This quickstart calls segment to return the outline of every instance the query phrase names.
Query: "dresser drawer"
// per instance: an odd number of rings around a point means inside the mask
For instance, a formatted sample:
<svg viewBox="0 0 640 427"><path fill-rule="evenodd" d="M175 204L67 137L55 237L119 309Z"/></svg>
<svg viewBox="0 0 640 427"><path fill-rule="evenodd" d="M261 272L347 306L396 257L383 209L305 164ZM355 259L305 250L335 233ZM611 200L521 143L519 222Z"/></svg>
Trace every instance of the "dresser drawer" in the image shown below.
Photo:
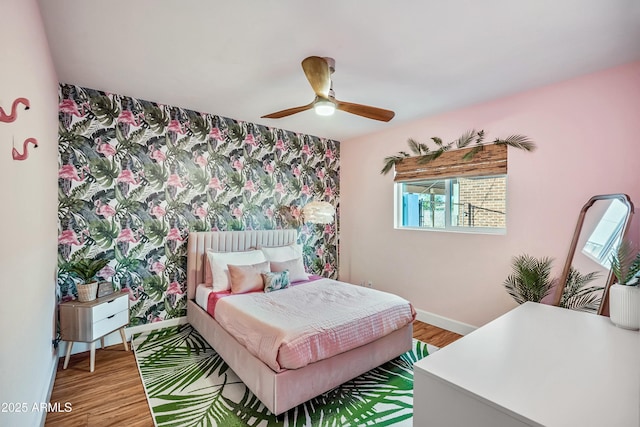
<svg viewBox="0 0 640 427"><path fill-rule="evenodd" d="M101 320L97 321L93 324L92 331L92 339L96 339L105 335L129 323L129 313L127 309L125 310L121 311Z"/></svg>
<svg viewBox="0 0 640 427"><path fill-rule="evenodd" d="M121 294L119 295L114 295L112 299L104 302L98 305L92 306L92 316L91 316L93 323L98 322L124 310L128 309L128 294Z"/></svg>

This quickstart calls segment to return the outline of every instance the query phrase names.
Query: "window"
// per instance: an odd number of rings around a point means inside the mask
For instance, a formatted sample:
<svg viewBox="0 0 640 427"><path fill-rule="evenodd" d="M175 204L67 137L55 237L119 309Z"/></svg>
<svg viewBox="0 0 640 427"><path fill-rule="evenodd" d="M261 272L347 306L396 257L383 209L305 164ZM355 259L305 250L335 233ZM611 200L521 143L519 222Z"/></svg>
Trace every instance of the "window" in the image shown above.
<svg viewBox="0 0 640 427"><path fill-rule="evenodd" d="M483 177L458 177L443 179L403 181L396 182L396 228L406 228L474 232L500 233L506 231L506 175L496 175Z"/></svg>
<svg viewBox="0 0 640 427"><path fill-rule="evenodd" d="M400 228L457 231L483 233L504 233L506 229L506 198L507 146L503 144L492 144L483 146L440 152L435 158L425 159L420 156L404 158L394 164L395 174L395 227Z"/></svg>

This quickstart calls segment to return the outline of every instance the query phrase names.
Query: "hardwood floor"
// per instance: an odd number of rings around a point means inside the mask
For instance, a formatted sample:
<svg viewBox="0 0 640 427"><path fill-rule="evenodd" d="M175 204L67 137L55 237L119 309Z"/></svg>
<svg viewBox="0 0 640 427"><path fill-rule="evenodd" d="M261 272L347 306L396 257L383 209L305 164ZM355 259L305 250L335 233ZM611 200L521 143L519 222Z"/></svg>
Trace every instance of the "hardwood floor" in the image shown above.
<svg viewBox="0 0 640 427"><path fill-rule="evenodd" d="M52 412L47 415L45 426L83 427L88 426L116 426L141 427L154 425L140 378L135 358L132 351L125 352L121 343L104 349L96 349L95 372L89 373L89 356L86 352L71 356L67 370L62 370L63 357L60 360L51 399L52 404L59 403L63 409L68 401L73 409L69 412ZM414 324L414 338L442 348L458 339L462 336L416 320Z"/></svg>
<svg viewBox="0 0 640 427"><path fill-rule="evenodd" d="M433 345L440 348L444 347L448 345L462 337L462 335L446 330L437 327L429 324L418 321L415 321L413 325L413 337L419 340Z"/></svg>
<svg viewBox="0 0 640 427"><path fill-rule="evenodd" d="M95 368L93 373L89 372L89 356L88 352L71 355L67 370L62 370L63 358L60 359L50 403L59 402L62 408L67 401L73 406L70 412L54 412L47 414L45 426L79 427L84 426L132 426L141 427L154 425L140 378L135 358L132 351L125 352L122 344L96 349Z"/></svg>

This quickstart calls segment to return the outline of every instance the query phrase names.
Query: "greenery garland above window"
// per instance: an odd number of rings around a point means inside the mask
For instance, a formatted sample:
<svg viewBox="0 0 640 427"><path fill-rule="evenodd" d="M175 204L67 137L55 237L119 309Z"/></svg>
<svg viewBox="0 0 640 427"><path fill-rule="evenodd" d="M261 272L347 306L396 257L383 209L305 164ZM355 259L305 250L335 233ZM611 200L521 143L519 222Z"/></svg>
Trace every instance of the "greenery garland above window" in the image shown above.
<svg viewBox="0 0 640 427"><path fill-rule="evenodd" d="M536 146L528 137L516 134L503 139L497 139L488 143L484 143L485 135L484 130L477 131L474 129L464 133L462 136L455 140L446 144L438 137L431 138L438 148L432 151L425 143L419 143L413 139L408 140L409 149L418 160L418 164L426 164L438 158L444 153L449 151L455 146L456 149L460 149L472 147L464 155L461 159L463 162L473 159L475 155L484 150L485 145L491 144L508 146L529 151L535 150ZM384 166L380 172L382 175L386 175L392 169L400 162L407 158L412 157L412 155L404 151L400 151L395 155L384 158Z"/></svg>

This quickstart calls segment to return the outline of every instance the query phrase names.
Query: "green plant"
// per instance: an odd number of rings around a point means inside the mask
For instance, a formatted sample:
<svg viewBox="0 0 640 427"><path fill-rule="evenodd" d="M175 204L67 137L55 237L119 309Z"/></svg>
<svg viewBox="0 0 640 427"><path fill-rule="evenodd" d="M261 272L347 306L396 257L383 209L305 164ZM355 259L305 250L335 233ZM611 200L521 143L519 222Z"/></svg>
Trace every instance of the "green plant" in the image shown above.
<svg viewBox="0 0 640 427"><path fill-rule="evenodd" d="M599 277L599 272L592 272L584 275L571 266L561 298L558 306L569 309L593 311L597 310L600 305L604 287L600 286L585 286L590 282Z"/></svg>
<svg viewBox="0 0 640 427"><path fill-rule="evenodd" d="M640 252L636 252L631 243L627 240L623 240L611 257L611 269L619 284L633 286L637 286L639 282L636 276L640 271Z"/></svg>
<svg viewBox="0 0 640 427"><path fill-rule="evenodd" d="M456 140L445 144L439 136L430 138L438 148L432 151L426 144L418 142L410 138L408 141L409 148L414 156L418 156L418 163L427 163L436 159L449 150L455 145L456 149L466 148L473 144L473 148L462 157L462 161L466 161L470 160L478 153L484 149L484 142L485 134L484 130L477 131L474 129L466 132ZM532 151L537 147L528 137L516 134L503 139L496 138L491 144L500 145L505 145L527 151ZM384 158L384 165L380 173L385 176L399 161L412 156L404 151L400 151L395 155Z"/></svg>
<svg viewBox="0 0 640 427"><path fill-rule="evenodd" d="M527 301L539 302L550 293L555 281L550 278L551 268L553 259L546 257L538 259L526 254L512 258L512 263L513 273L507 277L504 283L506 290L514 299L517 303L521 304Z"/></svg>
<svg viewBox="0 0 640 427"><path fill-rule="evenodd" d="M109 260L107 259L97 259L83 258L77 261L67 263L62 266L60 270L67 272L71 275L76 277L84 283L88 283L95 279L98 272L108 264Z"/></svg>

